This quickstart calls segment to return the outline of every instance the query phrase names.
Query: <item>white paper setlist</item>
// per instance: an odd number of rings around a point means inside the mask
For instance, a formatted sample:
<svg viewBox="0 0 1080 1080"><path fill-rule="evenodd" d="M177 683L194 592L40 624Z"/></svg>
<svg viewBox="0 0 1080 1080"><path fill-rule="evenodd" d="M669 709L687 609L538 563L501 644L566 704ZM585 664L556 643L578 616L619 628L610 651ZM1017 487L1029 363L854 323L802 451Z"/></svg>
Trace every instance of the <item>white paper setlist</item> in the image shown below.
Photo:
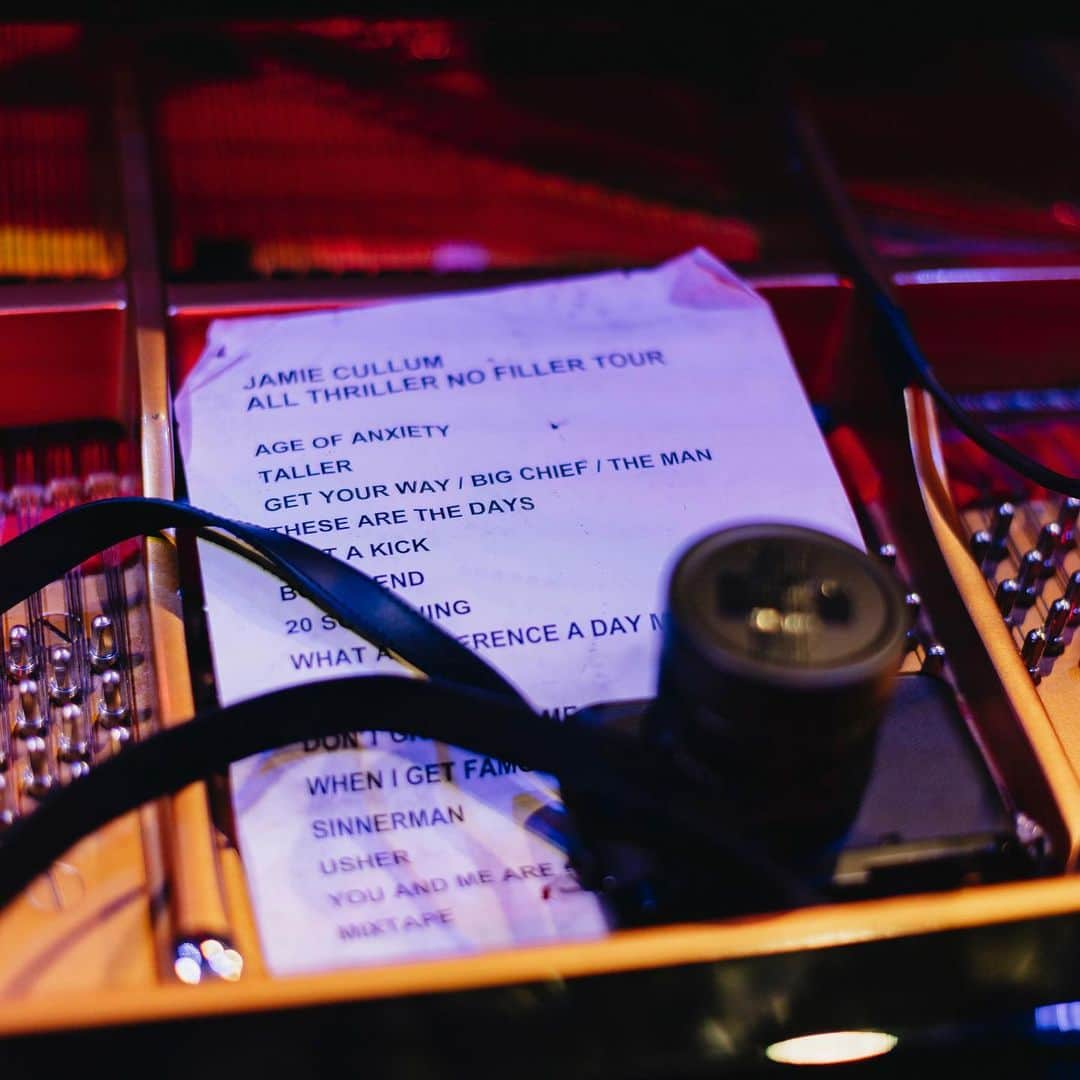
<svg viewBox="0 0 1080 1080"><path fill-rule="evenodd" d="M785 520L818 527L861 545L857 528L768 306L705 252L697 251L648 272L609 274L333 313L214 322L202 357L177 397L176 409L190 496L194 504L299 536L379 579L506 673L536 706L563 716L589 702L651 695L659 643L660 595L673 556L693 538L735 520ZM595 898L575 889L551 826L557 794L550 779L452 748L373 733L359 692L355 714L341 716L341 737L248 759L231 773L241 849L268 965L283 973L602 935L606 926ZM232 554L203 544L202 561L217 682L224 703L311 679L393 670L395 663Z"/></svg>

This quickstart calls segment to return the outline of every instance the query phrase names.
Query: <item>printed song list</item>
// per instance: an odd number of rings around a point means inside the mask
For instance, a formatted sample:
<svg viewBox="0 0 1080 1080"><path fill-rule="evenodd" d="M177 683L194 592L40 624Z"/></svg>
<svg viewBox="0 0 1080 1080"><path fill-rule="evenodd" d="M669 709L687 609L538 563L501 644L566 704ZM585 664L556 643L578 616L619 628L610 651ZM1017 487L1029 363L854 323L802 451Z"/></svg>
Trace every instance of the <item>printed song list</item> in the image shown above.
<svg viewBox="0 0 1080 1080"><path fill-rule="evenodd" d="M214 322L203 354L176 397L177 423L192 502L299 538L362 570L500 669L535 706L562 720L590 702L648 696L653 692L666 576L676 554L704 532L740 521L781 520L815 526L858 544L860 535L768 306L705 252L696 251L651 271L609 274L333 313ZM602 908L567 872L558 795L553 779L460 749L388 733L393 718L370 716L360 687L338 734L249 759L231 771L239 839L267 962L278 974L601 935L607 930ZM200 549L217 686L225 703L314 679L401 671L390 655L345 630L294 591L227 551L204 544Z"/></svg>

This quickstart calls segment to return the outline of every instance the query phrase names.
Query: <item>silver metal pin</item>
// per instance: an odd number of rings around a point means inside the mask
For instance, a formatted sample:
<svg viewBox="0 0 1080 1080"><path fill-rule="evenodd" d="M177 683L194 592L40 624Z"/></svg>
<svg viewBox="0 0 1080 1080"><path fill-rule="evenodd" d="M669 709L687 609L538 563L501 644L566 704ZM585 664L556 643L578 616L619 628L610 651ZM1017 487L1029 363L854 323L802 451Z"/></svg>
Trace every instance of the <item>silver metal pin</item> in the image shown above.
<svg viewBox="0 0 1080 1080"><path fill-rule="evenodd" d="M124 726L117 726L109 730L109 755L114 756L122 751L131 738L131 733L130 729Z"/></svg>
<svg viewBox="0 0 1080 1080"><path fill-rule="evenodd" d="M973 556L977 563L982 564L986 561L992 545L992 540L991 533L987 530L983 529L975 532L970 539L970 548Z"/></svg>
<svg viewBox="0 0 1080 1080"><path fill-rule="evenodd" d="M1013 613L1020 590L1018 583L1013 579L1004 579L999 583L995 595L997 606L1003 617L1008 620Z"/></svg>
<svg viewBox="0 0 1080 1080"><path fill-rule="evenodd" d="M1021 650L1021 658L1036 684L1041 680L1041 674L1039 668L1047 642L1046 635L1042 629L1032 629L1027 635Z"/></svg>
<svg viewBox="0 0 1080 1080"><path fill-rule="evenodd" d="M102 698L98 705L98 719L101 726L109 729L126 724L131 710L123 697L123 681L121 675L113 669L102 674L101 683Z"/></svg>
<svg viewBox="0 0 1080 1080"><path fill-rule="evenodd" d="M1073 497L1065 497L1059 507L1057 522L1062 531L1062 541L1064 545L1069 546L1075 538L1077 521L1080 516L1080 499Z"/></svg>
<svg viewBox="0 0 1080 1080"><path fill-rule="evenodd" d="M1065 590L1064 597L1071 605L1071 612L1068 625L1073 626L1080 622L1080 570L1076 570L1071 576Z"/></svg>
<svg viewBox="0 0 1080 1080"><path fill-rule="evenodd" d="M1058 565L1062 535L1061 526L1055 522L1047 522L1041 528L1036 543L1036 549L1043 558L1042 577L1050 577L1055 573Z"/></svg>
<svg viewBox="0 0 1080 1080"><path fill-rule="evenodd" d="M990 545L986 558L991 561L998 562L1005 558L1010 531L1015 517L1015 508L1012 503L1006 501L998 505L995 509L990 528Z"/></svg>
<svg viewBox="0 0 1080 1080"><path fill-rule="evenodd" d="M61 704L73 701L79 696L80 688L74 679L74 674L72 669L73 657L71 649L65 646L57 646L50 652L51 672L49 680L49 691L52 701L57 704Z"/></svg>
<svg viewBox="0 0 1080 1080"><path fill-rule="evenodd" d="M58 757L68 763L89 759L91 750L89 725L81 707L74 703L64 705L60 712L60 729L58 737Z"/></svg>
<svg viewBox="0 0 1080 1080"><path fill-rule="evenodd" d="M879 545L877 553L879 558L885 563L890 566L895 566L897 559L897 551L895 545L891 543L884 543Z"/></svg>
<svg viewBox="0 0 1080 1080"><path fill-rule="evenodd" d="M49 767L47 744L43 738L36 736L27 740L26 746L29 762L29 768L25 776L25 790L31 796L39 799L45 796L54 787L55 779Z"/></svg>
<svg viewBox="0 0 1080 1080"><path fill-rule="evenodd" d="M22 624L15 624L9 631L7 655L6 661L9 677L14 681L26 679L33 675L37 666L37 660L33 653L32 639L29 628Z"/></svg>
<svg viewBox="0 0 1080 1080"><path fill-rule="evenodd" d="M921 669L922 673L930 675L939 675L943 672L947 656L945 648L941 643L934 643L927 646Z"/></svg>
<svg viewBox="0 0 1080 1080"><path fill-rule="evenodd" d="M10 827L18 817L7 779L4 775L0 774L0 830Z"/></svg>
<svg viewBox="0 0 1080 1080"><path fill-rule="evenodd" d="M27 679L20 682L18 686L18 709L14 730L18 738L29 738L41 735L47 728L47 720L41 713L37 681Z"/></svg>
<svg viewBox="0 0 1080 1080"><path fill-rule="evenodd" d="M1036 601L1041 590L1043 558L1039 551L1032 549L1023 555L1016 579L1018 590L1016 604L1024 608L1032 606Z"/></svg>
<svg viewBox="0 0 1080 1080"><path fill-rule="evenodd" d="M1051 604L1043 628L1046 638L1045 654L1050 657L1056 657L1061 655L1065 648L1064 633L1067 627L1072 608L1070 602L1064 597L1060 597Z"/></svg>
<svg viewBox="0 0 1080 1080"><path fill-rule="evenodd" d="M102 670L115 664L119 656L115 629L112 618L103 614L94 617L91 624L90 651L91 664L97 670Z"/></svg>

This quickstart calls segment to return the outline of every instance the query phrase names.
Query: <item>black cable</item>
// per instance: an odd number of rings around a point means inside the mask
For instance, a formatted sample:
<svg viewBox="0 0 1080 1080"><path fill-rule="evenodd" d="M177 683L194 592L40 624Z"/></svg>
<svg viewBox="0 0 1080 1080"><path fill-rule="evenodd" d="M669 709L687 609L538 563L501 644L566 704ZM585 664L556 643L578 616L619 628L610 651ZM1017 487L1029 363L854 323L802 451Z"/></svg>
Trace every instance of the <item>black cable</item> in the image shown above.
<svg viewBox="0 0 1080 1080"><path fill-rule="evenodd" d="M203 538L223 542L218 529L248 546L225 542L230 549L286 581L345 626L410 663L430 680L375 675L313 682L210 711L139 741L78 779L48 794L33 812L16 820L0 837L0 906L6 903L77 841L116 817L255 753L360 726L429 738L548 773L582 791L602 796L623 813L636 813L700 841L728 871L734 865L761 887L764 904L803 905L820 900L816 893L737 831L737 814L712 792L691 791L685 777L672 775L651 750L584 725L564 725L537 714L495 669L359 570L293 538L180 503L154 499L122 498L94 502L60 513L0 547L0 610L5 610L97 552L130 537L177 527L193 528Z"/></svg>
<svg viewBox="0 0 1080 1080"><path fill-rule="evenodd" d="M802 163L813 182L856 281L870 296L900 355L901 363L899 374L905 385L917 385L929 393L961 432L982 449L1031 481L1067 496L1080 498L1080 479L1062 474L1035 460L996 435L968 413L952 394L942 386L920 346L887 272L881 264L848 197L842 181L805 106L794 91L789 91L786 101L790 129Z"/></svg>
<svg viewBox="0 0 1080 1080"><path fill-rule="evenodd" d="M0 611L9 609L34 591L63 576L68 569L118 542L172 528L221 529L252 548L272 565L277 576L354 632L431 676L493 692L522 704L521 694L500 673L398 597L355 568L292 537L254 525L228 519L188 504L148 498L119 498L91 502L58 514L4 544L0 551Z"/></svg>
<svg viewBox="0 0 1080 1080"><path fill-rule="evenodd" d="M601 729L563 725L497 695L437 681L373 675L323 681L279 691L205 713L131 745L84 776L48 794L33 812L18 819L0 837L0 907L10 901L74 843L121 815L251 755L299 741L337 733L345 726L384 730L432 739L553 775L619 807L621 812L648 816L702 845L702 859L714 859L719 881L736 866L763 893L763 904L804 905L820 899L809 887L738 834L731 809L710 796L706 802L688 792L672 794L671 779L649 749L610 736Z"/></svg>

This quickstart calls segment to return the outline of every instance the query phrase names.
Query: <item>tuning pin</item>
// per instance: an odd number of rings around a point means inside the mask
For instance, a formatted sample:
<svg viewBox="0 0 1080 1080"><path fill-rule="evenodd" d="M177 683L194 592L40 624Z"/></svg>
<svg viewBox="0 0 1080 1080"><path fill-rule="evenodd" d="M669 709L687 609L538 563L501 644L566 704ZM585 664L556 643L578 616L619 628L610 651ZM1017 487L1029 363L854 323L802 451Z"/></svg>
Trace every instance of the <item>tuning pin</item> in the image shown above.
<svg viewBox="0 0 1080 1080"><path fill-rule="evenodd" d="M1071 576L1065 590L1064 597L1070 604L1071 612L1068 625L1075 626L1080 620L1080 570L1076 570Z"/></svg>
<svg viewBox="0 0 1080 1080"><path fill-rule="evenodd" d="M1071 545L1075 537L1077 521L1080 516L1080 499L1073 497L1065 497L1060 505L1057 519L1057 523L1062 531L1062 543L1067 546Z"/></svg>
<svg viewBox="0 0 1080 1080"><path fill-rule="evenodd" d="M121 675L112 669L102 674L101 683L102 698L98 706L98 718L102 727L109 729L126 724L131 710L123 697L123 681Z"/></svg>
<svg viewBox="0 0 1080 1080"><path fill-rule="evenodd" d="M16 736L22 738L28 738L42 734L45 730L47 722L41 711L38 690L37 682L33 680L24 680L18 684L18 711L14 728Z"/></svg>
<svg viewBox="0 0 1080 1080"><path fill-rule="evenodd" d="M110 756L115 756L121 752L131 739L131 733L130 729L124 726L119 726L109 729L109 735L108 752Z"/></svg>
<svg viewBox="0 0 1080 1080"><path fill-rule="evenodd" d="M91 751L90 733L86 718L80 706L76 704L65 704L60 711L60 729L58 739L58 755L62 761L71 763L88 759Z"/></svg>
<svg viewBox="0 0 1080 1080"><path fill-rule="evenodd" d="M50 652L51 672L49 683L49 691L52 701L56 704L61 704L73 701L79 696L80 690L79 686L74 679L72 667L73 657L71 649L64 646L57 646Z"/></svg>
<svg viewBox="0 0 1080 1080"><path fill-rule="evenodd" d="M43 797L51 790L55 783L55 779L49 767L47 744L43 738L35 736L28 739L26 745L29 762L29 767L25 777L25 790L31 796L39 799Z"/></svg>
<svg viewBox="0 0 1080 1080"><path fill-rule="evenodd" d="M913 624L918 620L921 609L921 595L913 591L906 594L904 598L904 603L909 615L910 622Z"/></svg>
<svg viewBox="0 0 1080 1080"><path fill-rule="evenodd" d="M14 682L25 679L33 675L37 665L36 658L33 653L33 646L29 627L18 623L10 628L6 663L9 676Z"/></svg>
<svg viewBox="0 0 1080 1080"><path fill-rule="evenodd" d="M6 829L14 823L18 816L7 779L4 775L0 774L0 830Z"/></svg>
<svg viewBox="0 0 1080 1080"><path fill-rule="evenodd" d="M890 543L884 543L878 546L877 555L880 560L890 567L895 567L897 559L897 550L894 544Z"/></svg>
<svg viewBox="0 0 1080 1080"><path fill-rule="evenodd" d="M990 535L989 547L985 557L990 562L999 562L1006 557L1009 535L1015 515L1015 506L1010 502L1004 502L996 506L989 531Z"/></svg>
<svg viewBox="0 0 1080 1080"><path fill-rule="evenodd" d="M1043 577L1053 576L1057 568L1062 535L1062 527L1055 522L1048 522L1041 527L1035 548L1043 558L1043 565L1040 572Z"/></svg>
<svg viewBox="0 0 1080 1080"><path fill-rule="evenodd" d="M1063 636L1067 626L1072 608L1070 602L1064 597L1060 597L1050 605L1043 630L1046 637L1045 655L1052 657L1058 657L1064 652L1065 644Z"/></svg>
<svg viewBox="0 0 1080 1080"><path fill-rule="evenodd" d="M1031 607L1037 599L1041 589L1043 558L1039 551L1032 549L1023 556L1016 578L1018 589L1016 600L1016 604L1023 608Z"/></svg>
<svg viewBox="0 0 1080 1080"><path fill-rule="evenodd" d="M971 537L970 542L970 548L975 561L980 564L988 563L988 558L992 545L992 540L991 533L986 529L976 531Z"/></svg>
<svg viewBox="0 0 1080 1080"><path fill-rule="evenodd" d="M933 643L928 646L925 653L921 669L923 674L940 676L944 670L947 654L944 646L939 643Z"/></svg>
<svg viewBox="0 0 1080 1080"><path fill-rule="evenodd" d="M1013 579L1004 579L999 583L995 594L995 598L999 611L1006 620L1010 618L1016 605L1020 590L1018 583Z"/></svg>
<svg viewBox="0 0 1080 1080"><path fill-rule="evenodd" d="M1047 643L1046 635L1042 629L1032 629L1026 636L1021 652L1021 658L1036 684L1041 680L1041 674L1039 668Z"/></svg>
<svg viewBox="0 0 1080 1080"><path fill-rule="evenodd" d="M102 614L95 617L91 624L90 657L92 666L99 671L109 667L116 663L119 655L114 624L112 619L107 615Z"/></svg>

